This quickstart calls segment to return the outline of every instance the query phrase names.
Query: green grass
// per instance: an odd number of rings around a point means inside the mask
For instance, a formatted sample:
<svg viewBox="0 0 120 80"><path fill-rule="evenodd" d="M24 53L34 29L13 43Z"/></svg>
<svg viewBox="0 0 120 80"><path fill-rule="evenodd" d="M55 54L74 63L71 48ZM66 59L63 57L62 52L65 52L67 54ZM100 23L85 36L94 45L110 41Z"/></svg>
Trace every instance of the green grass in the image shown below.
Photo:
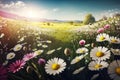
<svg viewBox="0 0 120 80"><path fill-rule="evenodd" d="M80 29L82 25L83 27L85 26L81 23L77 22L72 23L72 24L69 22L34 22L19 20L15 20L7 19L7 23L10 31L12 32L11 35L12 33L16 34L16 33L12 31L16 31L18 30L22 27L26 27L29 26L33 29L35 30L35 29L39 31L43 34L51 37L62 42L70 42L75 39L79 39L81 35L81 32L75 31L76 30ZM91 30L92 28L95 32L99 27L102 27L107 24L110 24L114 29L116 19L118 21L120 18L118 17L116 18L111 19L111 18L107 20L101 21L99 21L89 26L92 26ZM89 33L90 35L90 32L83 32L85 33ZM110 32L114 30L112 30L108 33L112 33ZM85 37L84 35L83 38ZM1 22L1 18L0 20Z"/></svg>

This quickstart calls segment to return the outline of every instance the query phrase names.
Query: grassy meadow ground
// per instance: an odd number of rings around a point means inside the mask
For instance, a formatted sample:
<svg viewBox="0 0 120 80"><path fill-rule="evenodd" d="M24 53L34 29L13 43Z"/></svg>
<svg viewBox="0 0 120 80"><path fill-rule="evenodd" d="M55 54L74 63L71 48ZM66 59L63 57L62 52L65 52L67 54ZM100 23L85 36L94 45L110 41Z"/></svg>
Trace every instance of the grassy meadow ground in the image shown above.
<svg viewBox="0 0 120 80"><path fill-rule="evenodd" d="M11 33L14 33L21 28L28 27L35 30L39 31L43 34L47 36L53 37L54 39L59 40L63 42L69 42L75 38L76 40L77 36L79 39L78 35L80 35L82 31L83 35L85 32L85 34L89 33L89 34L93 32L96 32L98 28L102 27L107 24L110 24L112 28L114 29L116 24L117 24L117 21L119 21L119 17L115 18L112 18L110 19L97 22L91 25L85 25L80 22L72 22L74 23L68 22L35 22L24 20L16 20L6 19L7 21L6 20L7 27L12 29L12 32L14 29L14 32ZM2 21L1 18L0 21ZM115 30L111 30L113 31Z"/></svg>
<svg viewBox="0 0 120 80"><path fill-rule="evenodd" d="M95 41L95 37L97 34L97 30L102 27L106 25L107 24L109 24L111 26L110 30L109 30L105 32L113 35L117 35L116 34L118 35L117 31L115 31L117 25L118 25L120 18L120 17L113 17L115 18L110 18L107 20L99 21L91 25L85 25L80 22L71 22L73 23L69 22L36 22L24 20L20 20L4 19L0 18L0 22L2 23L2 21L5 22L5 30L3 31L7 32L6 34L13 39L18 40L18 36L17 34L19 33L16 33L22 31L24 32L18 35L20 36L21 34L21 37L28 34L30 32L34 32L32 33L37 32L41 34L39 36L44 39L47 39L53 41L53 42L50 47L50 49L55 49L53 48L61 47L65 48L67 47L71 48L75 47L72 45L77 44L77 47L79 47L79 40L84 39L88 41L89 44L89 42L93 42ZM35 37L34 35L33 37Z"/></svg>
<svg viewBox="0 0 120 80"><path fill-rule="evenodd" d="M17 40L21 38L17 38L21 36L21 37L27 35L31 32L32 33L37 32L34 34L40 33L39 37L40 36L43 39L47 39L53 41L53 42L50 47L50 49L55 49L53 48L61 47L65 48L67 47L72 48L74 47L73 44L77 44L77 47L79 47L79 43L78 45L79 40L83 39L87 40L88 44L89 42L93 42L95 41L95 37L97 34L97 30L102 27L106 25L107 24L108 24L112 27L107 31L105 32L108 33L112 35L118 35L119 31L119 30L116 31L117 24L118 26L119 24L120 17L113 17L115 18L110 18L106 20L100 21L97 22L91 25L85 25L81 23L77 22L72 22L74 23L68 22L36 22L24 20L16 20L0 18L0 23L4 22L5 24L5 28L3 28L3 32L5 32L7 36L7 37L11 37L11 39L14 39ZM20 31L24 33L19 33L17 32L21 32ZM35 37L34 35L33 37ZM2 34L2 31L1 32Z"/></svg>
<svg viewBox="0 0 120 80"><path fill-rule="evenodd" d="M66 79L62 79L62 80L66 80L69 79L74 80L75 77L76 79L77 80L83 80L81 79L88 80L92 75L91 73L89 76L86 70L85 72L88 77L87 79L86 76L82 74L79 74L83 76L81 78L78 74L78 76L73 76L72 74L68 72L69 71L73 72L72 71L79 67L88 65L91 59L87 57L89 56L89 55L82 60L82 63L81 61L79 66L79 64L73 65L71 65L70 64L70 61L77 56L79 55L77 54L75 54L77 49L81 47L84 47L79 45L79 41L83 39L87 42L85 43L88 44L91 46L93 42L95 45L99 45L99 43L95 42L96 40L96 35L98 35L97 30L102 27L103 27L108 24L110 25L110 29L106 30L105 33L110 34L108 35L113 36L120 37L120 27L119 29L120 23L120 17L114 17L106 20L99 21L90 25L83 25L82 23L74 22L75 23L67 22L35 22L24 20L14 20L10 19L0 18L0 26L1 24L0 30L0 34L4 33L4 37L3 34L0 39L1 39L1 41L0 45L3 45L6 47L7 45L7 48L3 49L5 48L2 46L0 48L3 50L0 55L1 56L0 61L2 61L3 64L6 59L6 57L7 53L13 51L12 48L17 44L21 44L24 46L22 50L15 53L17 54L15 58L8 63L9 64L19 58L20 59L22 59L23 55L30 52L40 50L44 50L44 54L41 54L43 55L37 57L37 59L41 57L45 59L46 59L46 61L54 57L59 57L65 60L68 64L67 68L69 65L71 66L70 67L71 70L66 71L64 74L63 78L67 77ZM12 80L35 80L56 80L60 78L54 78L54 76L50 76L44 72L44 71L43 67L39 66L37 63L36 57L35 59L29 61L32 61L27 64L34 67L33 63L36 64L35 69L37 65L39 71L42 69L43 73L40 71L42 76L43 76L43 79L38 79L31 74L27 74L23 69L23 73L16 74L14 75L18 75L18 77L17 77L12 74L10 74L10 79L8 80L11 80L11 78L14 77ZM64 53L64 49L67 48L71 49L71 54L70 56L66 56ZM46 76L52 78L50 79L44 79ZM71 76L72 75L72 79L68 77ZM87 47L89 49L91 49L91 47ZM88 62L84 62L87 60L88 60ZM49 50L49 54L48 52Z"/></svg>

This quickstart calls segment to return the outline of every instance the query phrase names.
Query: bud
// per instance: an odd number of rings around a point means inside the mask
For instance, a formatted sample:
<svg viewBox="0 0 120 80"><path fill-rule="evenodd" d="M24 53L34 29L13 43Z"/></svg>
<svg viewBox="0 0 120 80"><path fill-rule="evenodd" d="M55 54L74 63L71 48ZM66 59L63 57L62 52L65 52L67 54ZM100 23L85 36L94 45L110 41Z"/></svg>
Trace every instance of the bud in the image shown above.
<svg viewBox="0 0 120 80"><path fill-rule="evenodd" d="M70 55L71 54L71 50L69 48L65 48L64 53L66 55Z"/></svg>
<svg viewBox="0 0 120 80"><path fill-rule="evenodd" d="M95 47L95 43L91 43L91 47Z"/></svg>
<svg viewBox="0 0 120 80"><path fill-rule="evenodd" d="M81 45L85 45L86 41L84 40L80 40L79 43Z"/></svg>
<svg viewBox="0 0 120 80"><path fill-rule="evenodd" d="M27 47L24 46L23 49L25 51L27 51Z"/></svg>
<svg viewBox="0 0 120 80"><path fill-rule="evenodd" d="M43 65L46 63L45 59L41 58L38 60L38 64Z"/></svg>
<svg viewBox="0 0 120 80"><path fill-rule="evenodd" d="M97 31L97 33L103 33L104 32L104 28L99 28Z"/></svg>
<svg viewBox="0 0 120 80"><path fill-rule="evenodd" d="M104 29L109 29L110 27L110 25L108 24L104 26Z"/></svg>

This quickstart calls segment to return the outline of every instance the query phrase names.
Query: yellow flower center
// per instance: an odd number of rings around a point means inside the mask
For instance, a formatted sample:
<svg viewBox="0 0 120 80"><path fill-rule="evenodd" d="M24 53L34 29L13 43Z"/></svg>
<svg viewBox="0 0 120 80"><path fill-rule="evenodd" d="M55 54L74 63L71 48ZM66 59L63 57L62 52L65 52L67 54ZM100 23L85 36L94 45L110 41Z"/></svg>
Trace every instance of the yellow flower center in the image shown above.
<svg viewBox="0 0 120 80"><path fill-rule="evenodd" d="M106 38L103 36L101 36L100 39L102 41Z"/></svg>
<svg viewBox="0 0 120 80"><path fill-rule="evenodd" d="M52 65L52 69L54 70L58 70L60 67L60 65L55 63L53 64Z"/></svg>
<svg viewBox="0 0 120 80"><path fill-rule="evenodd" d="M97 70L98 69L103 66L101 64L97 64L94 66Z"/></svg>
<svg viewBox="0 0 120 80"><path fill-rule="evenodd" d="M117 67L116 70L116 72L119 76L120 74L120 67Z"/></svg>
<svg viewBox="0 0 120 80"><path fill-rule="evenodd" d="M112 39L111 42L114 43L118 41L116 39Z"/></svg>
<svg viewBox="0 0 120 80"><path fill-rule="evenodd" d="M99 51L97 53L96 51L96 56L99 57L105 56L104 55L104 53Z"/></svg>
<svg viewBox="0 0 120 80"><path fill-rule="evenodd" d="M15 48L18 50L19 50L22 48L20 47Z"/></svg>
<svg viewBox="0 0 120 80"><path fill-rule="evenodd" d="M115 53L119 53L119 49L117 49L116 48Z"/></svg>
<svg viewBox="0 0 120 80"><path fill-rule="evenodd" d="M85 51L84 50L80 50L80 53L84 53Z"/></svg>
<svg viewBox="0 0 120 80"><path fill-rule="evenodd" d="M79 60L81 59L77 57L75 60L77 62L81 61Z"/></svg>
<svg viewBox="0 0 120 80"><path fill-rule="evenodd" d="M10 58L14 57L12 56L14 55L10 55Z"/></svg>

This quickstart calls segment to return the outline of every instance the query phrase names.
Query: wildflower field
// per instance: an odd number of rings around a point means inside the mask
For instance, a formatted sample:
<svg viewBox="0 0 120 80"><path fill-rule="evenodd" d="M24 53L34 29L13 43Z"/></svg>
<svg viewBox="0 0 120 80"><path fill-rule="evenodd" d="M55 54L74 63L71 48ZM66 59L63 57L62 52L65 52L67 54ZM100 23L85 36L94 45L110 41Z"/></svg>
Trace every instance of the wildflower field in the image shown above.
<svg viewBox="0 0 120 80"><path fill-rule="evenodd" d="M120 80L120 17L115 17L109 18L105 20L99 21L89 25L84 25L81 23L77 23L72 24L68 22L33 22L25 20L19 20L3 18L1 16L0 21L0 80Z"/></svg>

